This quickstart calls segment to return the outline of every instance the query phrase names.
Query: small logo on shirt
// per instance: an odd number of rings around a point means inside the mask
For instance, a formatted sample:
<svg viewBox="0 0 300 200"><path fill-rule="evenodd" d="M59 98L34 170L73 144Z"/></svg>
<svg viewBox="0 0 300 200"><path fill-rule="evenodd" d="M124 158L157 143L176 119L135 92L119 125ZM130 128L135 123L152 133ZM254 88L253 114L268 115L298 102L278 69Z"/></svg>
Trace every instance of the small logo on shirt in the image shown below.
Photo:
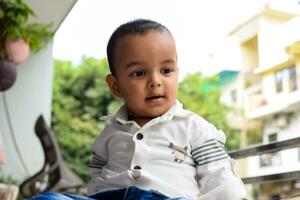
<svg viewBox="0 0 300 200"><path fill-rule="evenodd" d="M187 146L183 147L176 146L171 142L168 147L174 152L171 153L173 153L175 157L174 161L178 163L180 163L184 161L186 157L187 153L188 146L187 148Z"/></svg>

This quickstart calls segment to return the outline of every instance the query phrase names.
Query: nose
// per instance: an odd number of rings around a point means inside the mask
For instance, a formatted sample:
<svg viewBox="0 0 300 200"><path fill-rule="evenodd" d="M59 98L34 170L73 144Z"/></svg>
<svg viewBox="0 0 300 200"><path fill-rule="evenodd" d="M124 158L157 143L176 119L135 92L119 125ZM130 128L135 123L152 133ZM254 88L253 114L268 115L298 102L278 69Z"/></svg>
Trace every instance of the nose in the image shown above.
<svg viewBox="0 0 300 200"><path fill-rule="evenodd" d="M154 74L150 77L148 86L151 88L160 87L161 85L161 77L160 79L159 75Z"/></svg>
<svg viewBox="0 0 300 200"><path fill-rule="evenodd" d="M161 83L155 82L151 82L149 86L151 87L149 88L160 87L161 85Z"/></svg>

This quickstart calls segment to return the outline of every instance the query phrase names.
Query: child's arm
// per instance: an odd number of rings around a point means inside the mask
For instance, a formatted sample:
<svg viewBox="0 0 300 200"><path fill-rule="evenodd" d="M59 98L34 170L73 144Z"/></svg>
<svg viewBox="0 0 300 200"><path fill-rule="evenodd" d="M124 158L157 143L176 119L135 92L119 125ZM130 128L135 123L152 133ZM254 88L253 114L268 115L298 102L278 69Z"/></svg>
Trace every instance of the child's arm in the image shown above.
<svg viewBox="0 0 300 200"><path fill-rule="evenodd" d="M244 185L238 176L234 172L233 165L233 161L224 149L225 140L226 140L224 133L222 131L218 131L214 126L206 122L201 129L199 134L192 146L192 155L194 159L196 165L197 171L198 181L201 194L200 200L210 199L235 200L240 200L247 197L246 192Z"/></svg>
<svg viewBox="0 0 300 200"><path fill-rule="evenodd" d="M92 158L89 165L91 177L91 179L88 185L88 195L90 195L98 191L99 189L97 185L97 177L100 177L101 175L102 169L107 163L107 158L106 154L107 154L105 149L103 149L107 146L104 144L104 140L101 136L98 136L93 146L93 151Z"/></svg>

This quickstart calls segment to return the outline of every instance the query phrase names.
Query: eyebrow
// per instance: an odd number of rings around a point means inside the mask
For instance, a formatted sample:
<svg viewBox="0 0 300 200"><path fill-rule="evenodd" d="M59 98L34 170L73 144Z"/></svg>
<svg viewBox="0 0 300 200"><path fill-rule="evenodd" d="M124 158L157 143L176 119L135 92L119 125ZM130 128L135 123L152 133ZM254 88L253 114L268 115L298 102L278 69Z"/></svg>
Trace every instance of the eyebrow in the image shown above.
<svg viewBox="0 0 300 200"><path fill-rule="evenodd" d="M125 68L129 68L137 65L143 65L143 62L138 61L134 61L129 63L125 66ZM172 59L169 59L162 61L161 64L176 63L176 61Z"/></svg>
<svg viewBox="0 0 300 200"><path fill-rule="evenodd" d="M176 61L172 59L168 59L161 62L163 64L172 63L176 63Z"/></svg>
<svg viewBox="0 0 300 200"><path fill-rule="evenodd" d="M125 66L125 68L129 68L136 65L142 65L143 63L138 61L134 61L129 63Z"/></svg>

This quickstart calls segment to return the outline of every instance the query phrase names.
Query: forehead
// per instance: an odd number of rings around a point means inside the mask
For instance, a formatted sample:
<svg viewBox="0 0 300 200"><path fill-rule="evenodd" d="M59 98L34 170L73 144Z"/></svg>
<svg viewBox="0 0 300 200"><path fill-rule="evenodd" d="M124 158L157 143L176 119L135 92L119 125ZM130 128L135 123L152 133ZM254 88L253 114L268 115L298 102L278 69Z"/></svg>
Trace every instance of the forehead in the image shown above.
<svg viewBox="0 0 300 200"><path fill-rule="evenodd" d="M119 38L115 47L115 61L117 68L124 62L132 62L132 59L136 59L136 61L150 60L169 59L175 59L176 62L176 55L177 57L175 41L172 36L169 32L165 31L159 32L154 31L150 32L144 34L128 35Z"/></svg>

